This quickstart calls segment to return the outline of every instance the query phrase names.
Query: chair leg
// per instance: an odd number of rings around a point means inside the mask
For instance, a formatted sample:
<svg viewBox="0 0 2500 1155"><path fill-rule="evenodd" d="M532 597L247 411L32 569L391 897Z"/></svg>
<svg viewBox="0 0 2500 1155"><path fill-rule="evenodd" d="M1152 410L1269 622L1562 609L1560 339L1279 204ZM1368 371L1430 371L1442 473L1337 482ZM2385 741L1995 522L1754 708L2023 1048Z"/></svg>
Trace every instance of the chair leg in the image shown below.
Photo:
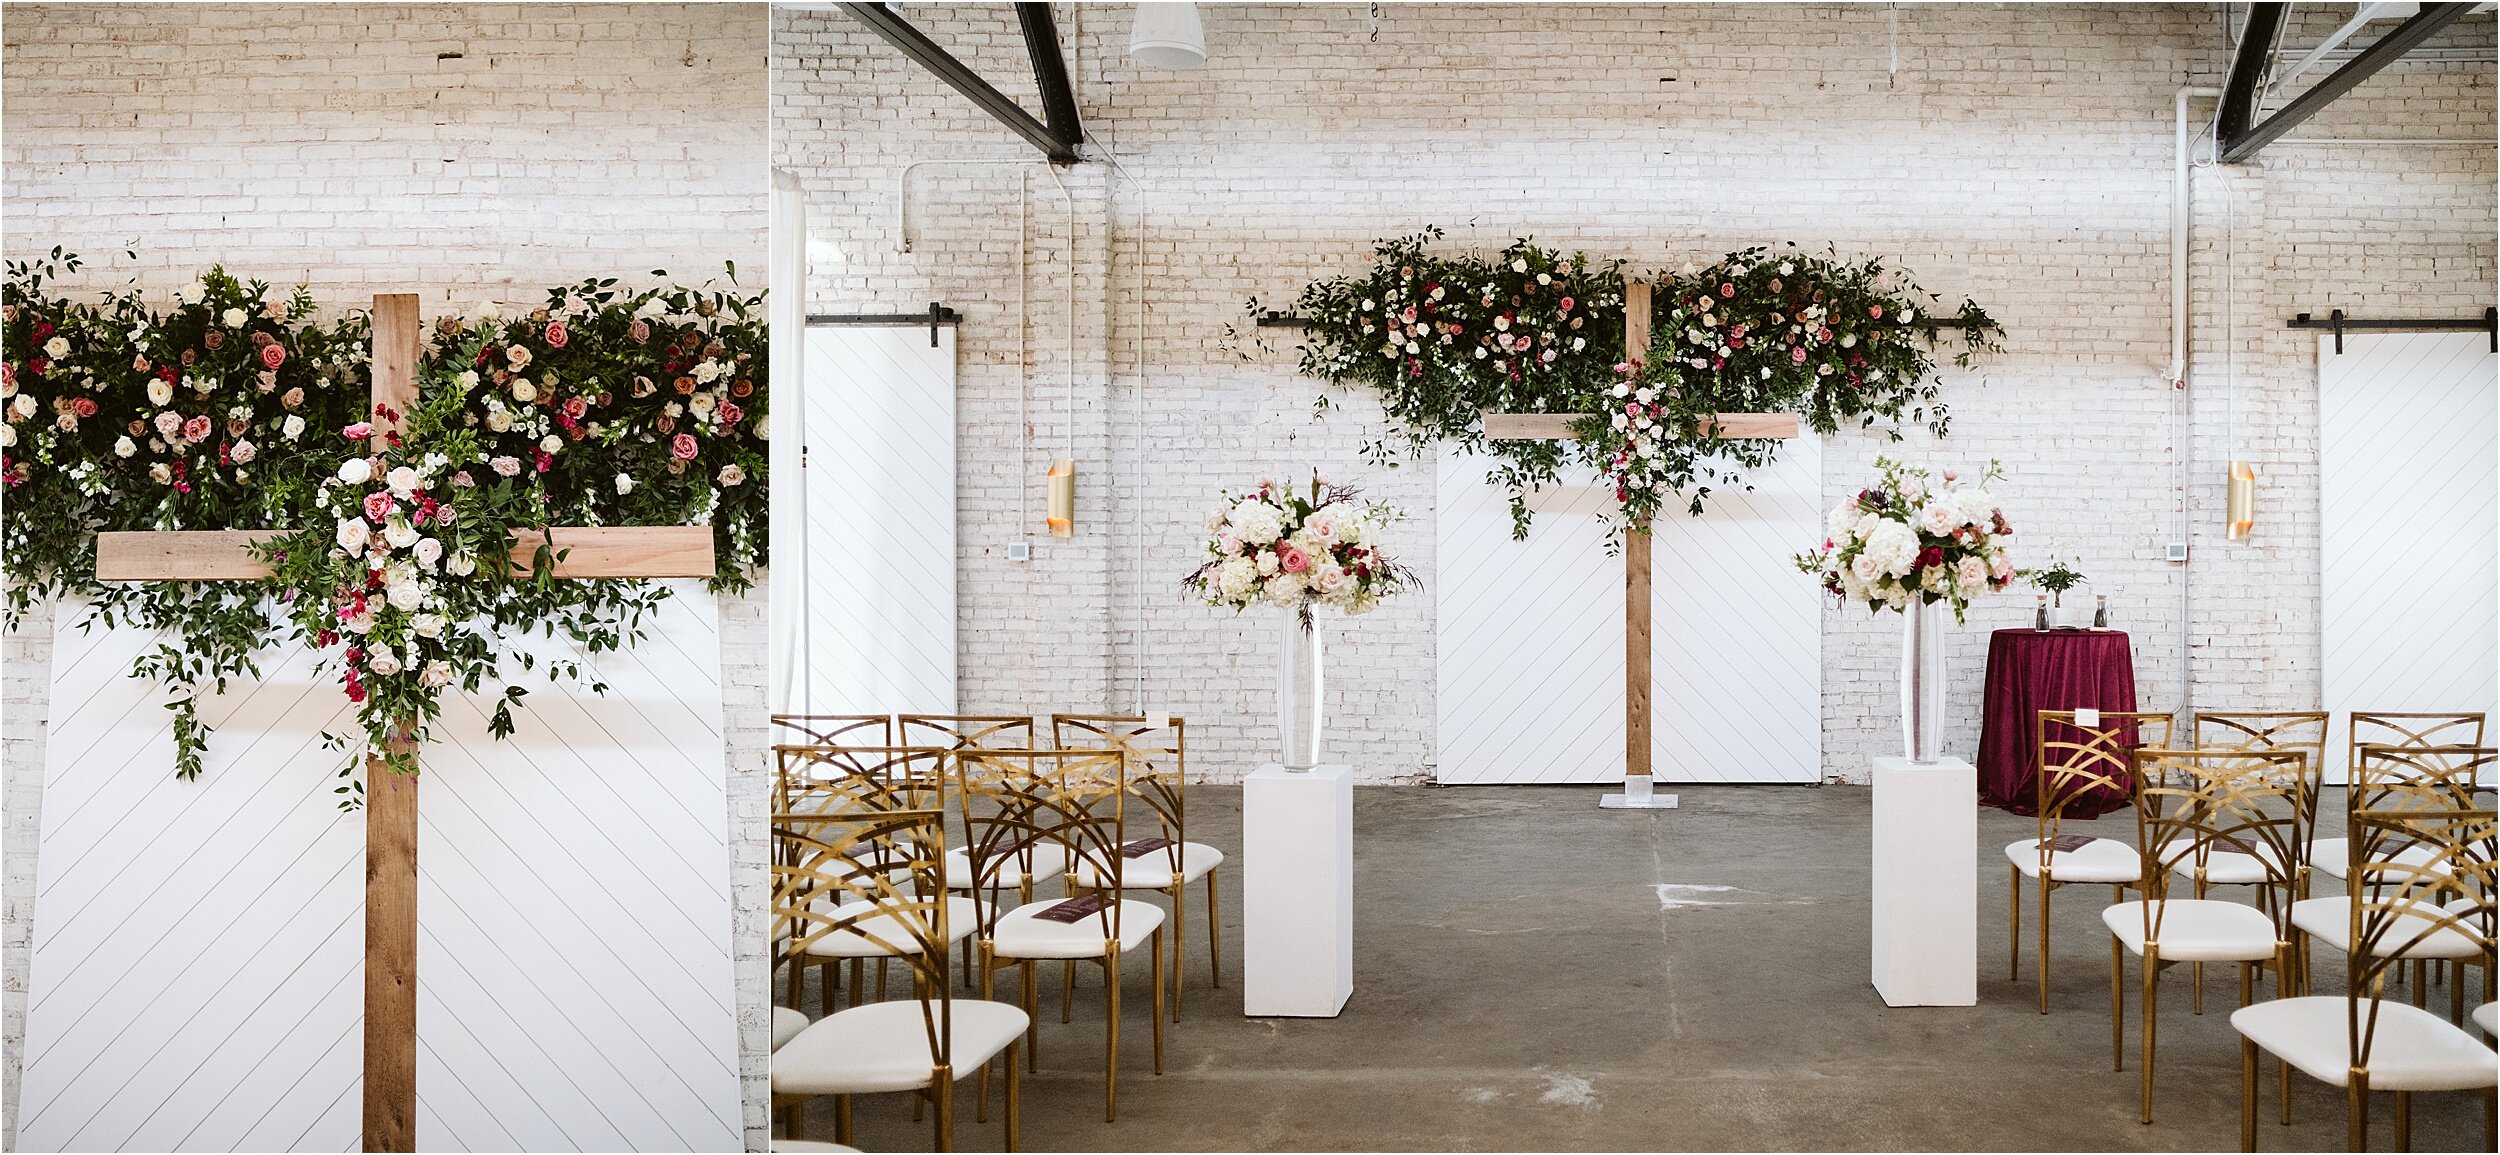
<svg viewBox="0 0 2500 1155"><path fill-rule="evenodd" d="M2199 1015L2204 1013L2205 968L2202 962L2192 964L2192 1013ZM2207 885L2201 875L2196 882L2195 897L2200 900L2207 898Z"/></svg>
<svg viewBox="0 0 2500 1155"><path fill-rule="evenodd" d="M1180 1020L1182 980L1185 960L1186 923L1185 904L1187 886L1184 880L1175 879L1170 889L1165 892L1171 899L1173 915L1171 943L1171 995L1170 1020L1176 1023Z"/></svg>
<svg viewBox="0 0 2500 1155"><path fill-rule="evenodd" d="M2243 1068L2243 1097L2241 1123L2242 1151L2253 1153L2256 1149L2256 1129L2258 1068L2257 1047L2251 1039L2243 1035L2241 1045Z"/></svg>
<svg viewBox="0 0 2500 1155"><path fill-rule="evenodd" d="M1072 962L1063 962L1063 987L1061 1007L1063 1024L1071 1022L1074 981L1074 970Z"/></svg>
<svg viewBox="0 0 2500 1155"><path fill-rule="evenodd" d="M1022 960L1020 964L1023 1007L1028 1017L1026 1057L1026 1071L1038 1072L1038 990L1037 973L1038 963L1032 960Z"/></svg>
<svg viewBox="0 0 2500 1155"><path fill-rule="evenodd" d="M1107 943L1104 958L1107 1000L1106 1122L1116 1122L1116 1095L1121 1009L1120 984L1120 951L1118 942Z"/></svg>
<svg viewBox="0 0 2500 1155"><path fill-rule="evenodd" d="M2123 1071L2123 960L2124 952L2120 942L2113 933L2110 940L2110 982L2112 1017L2113 1071Z"/></svg>
<svg viewBox="0 0 2500 1155"><path fill-rule="evenodd" d="M2366 1072L2354 1071L2348 1081L2348 1151L2361 1152L2367 1150L2368 1106L2369 1100Z"/></svg>
<svg viewBox="0 0 2500 1155"><path fill-rule="evenodd" d="M1222 989L1220 968L1221 954L1220 936L1221 928L1218 880L1220 868L1210 870L1205 879L1207 895L1207 914L1210 960L1210 983L1213 988Z"/></svg>
<svg viewBox="0 0 2500 1155"><path fill-rule="evenodd" d="M1020 1083L1016 1044L1011 1041L1005 1053L1004 1130L1004 1150L1011 1152L1018 1151L1020 1110Z"/></svg>
<svg viewBox="0 0 2500 1155"><path fill-rule="evenodd" d="M1154 1072L1159 1076L1164 1073L1164 961L1162 937L1165 932L1160 928L1153 932L1154 938L1150 945L1152 957L1151 970L1152 1004L1153 1010L1150 1016L1153 1040Z"/></svg>
<svg viewBox="0 0 2500 1155"><path fill-rule="evenodd" d="M2403 1091L2394 1092L2394 1144L2397 1151L2408 1152L2412 1150L2410 1142L2410 1093Z"/></svg>
<svg viewBox="0 0 2500 1155"><path fill-rule="evenodd" d="M853 1136L851 1101L851 1095L834 1095L835 1117L835 1142L844 1145L851 1145Z"/></svg>
<svg viewBox="0 0 2500 1155"><path fill-rule="evenodd" d="M2009 981L2019 981L2020 922L2020 888L2021 876L2018 868L2009 862Z"/></svg>
<svg viewBox="0 0 2500 1155"><path fill-rule="evenodd" d="M2039 1008L2041 1014L2048 1014L2048 1006L2051 893L2054 885L2044 876L2039 887L2038 956L2037 960Z"/></svg>
<svg viewBox="0 0 2500 1155"><path fill-rule="evenodd" d="M936 1150L942 1152L953 1151L953 1097L954 1081L951 1067L940 1067L935 1070L932 1094L936 1119Z"/></svg>
<svg viewBox="0 0 2500 1155"><path fill-rule="evenodd" d="M2153 1121L2152 1106L2155 1049L2157 1026L2157 1004L2159 965L2156 951L2149 948L2139 961L2142 967L2141 999L2143 1020L2141 1034L2142 1088L2141 1122L2149 1124Z"/></svg>

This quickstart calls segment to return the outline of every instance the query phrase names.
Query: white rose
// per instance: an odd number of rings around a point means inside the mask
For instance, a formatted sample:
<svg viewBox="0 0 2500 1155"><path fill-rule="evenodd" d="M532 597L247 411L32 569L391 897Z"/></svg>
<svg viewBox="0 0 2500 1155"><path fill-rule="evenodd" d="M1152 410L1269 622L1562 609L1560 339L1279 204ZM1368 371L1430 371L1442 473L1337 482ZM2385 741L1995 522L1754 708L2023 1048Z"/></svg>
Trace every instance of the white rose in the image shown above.
<svg viewBox="0 0 2500 1155"><path fill-rule="evenodd" d="M1854 503L1845 502L1833 509L1827 519L1827 535L1835 541L1843 540L1849 535L1859 516L1854 507Z"/></svg>
<svg viewBox="0 0 2500 1155"><path fill-rule="evenodd" d="M380 676L392 676L401 672L404 667L388 646L376 646L367 654L366 667L370 673Z"/></svg>
<svg viewBox="0 0 2500 1155"><path fill-rule="evenodd" d="M564 443L561 436L550 434L541 439L538 446L541 451L551 454L558 452L563 448Z"/></svg>
<svg viewBox="0 0 2500 1155"><path fill-rule="evenodd" d="M369 526L362 517L339 519L336 525L336 544L350 556L355 556L361 553L368 541L370 534Z"/></svg>
<svg viewBox="0 0 2500 1155"><path fill-rule="evenodd" d="M362 485L371 479L371 465L365 458L357 457L348 459L341 464L336 475L339 481L352 485Z"/></svg>
<svg viewBox="0 0 2500 1155"><path fill-rule="evenodd" d="M56 360L66 356L70 351L70 343L63 337L55 335L44 344L43 349L47 356Z"/></svg>
<svg viewBox="0 0 2500 1155"><path fill-rule="evenodd" d="M537 389L528 379L517 379L512 382L511 391L512 395L517 402L528 403L534 401L537 396Z"/></svg>
<svg viewBox="0 0 2500 1155"><path fill-rule="evenodd" d="M716 399L710 392L699 392L689 397L687 403L690 410L698 417L709 416L714 410L716 403Z"/></svg>
<svg viewBox="0 0 2500 1155"><path fill-rule="evenodd" d="M513 423L513 417L510 412L500 407L495 407L488 410L485 422L490 431L500 433L509 431Z"/></svg>
<svg viewBox="0 0 2500 1155"><path fill-rule="evenodd" d="M247 440L237 440L230 449L230 458L233 463L239 465L247 465L256 458L257 448Z"/></svg>
<svg viewBox="0 0 2500 1155"><path fill-rule="evenodd" d="M421 534L405 519L394 514L388 521L383 531L383 537L393 549L405 549L417 542Z"/></svg>
<svg viewBox="0 0 2500 1155"><path fill-rule="evenodd" d="M619 495L630 494L635 487L635 483L629 474L621 472L615 476L614 482L616 491Z"/></svg>
<svg viewBox="0 0 2500 1155"><path fill-rule="evenodd" d="M1255 563L1257 573L1264 577L1273 576L1279 573L1280 567L1280 558L1273 552L1262 552L1256 556Z"/></svg>
<svg viewBox="0 0 2500 1155"><path fill-rule="evenodd" d="M480 375L473 369L464 371L457 376L456 383L464 392L476 390L480 382Z"/></svg>
<svg viewBox="0 0 2500 1155"><path fill-rule="evenodd" d="M1955 508L1943 502L1936 502L1923 507L1918 516L1919 528L1932 535L1945 537L1960 525L1961 519Z"/></svg>
<svg viewBox="0 0 2500 1155"><path fill-rule="evenodd" d="M420 607L423 600L423 590L421 586L412 581L393 584L387 587L387 597L391 607L404 611L412 611Z"/></svg>
<svg viewBox="0 0 2500 1155"><path fill-rule="evenodd" d="M161 378L151 378L146 387L146 395L152 406L162 407L170 403L174 393L174 386Z"/></svg>
<svg viewBox="0 0 2500 1155"><path fill-rule="evenodd" d="M165 463L160 462L150 466L149 473L150 479L159 484L170 484L172 480L172 472L170 466Z"/></svg>
<svg viewBox="0 0 2500 1155"><path fill-rule="evenodd" d="M421 567L427 571L432 571L441 559L443 547L439 539L423 538L415 543L411 552Z"/></svg>
<svg viewBox="0 0 2500 1155"><path fill-rule="evenodd" d="M421 484L421 478L413 467L403 465L390 470L386 477L386 483L390 491L398 498L408 499Z"/></svg>
<svg viewBox="0 0 2500 1155"><path fill-rule="evenodd" d="M11 402L10 410L17 419L23 419L33 414L38 406L32 394L21 393Z"/></svg>
<svg viewBox="0 0 2500 1155"><path fill-rule="evenodd" d="M453 667L447 660L437 659L427 663L420 677L421 683L427 688L441 688L450 684L453 679Z"/></svg>
<svg viewBox="0 0 2500 1155"><path fill-rule="evenodd" d="M207 289L203 281L194 281L175 291L175 297L177 301L188 303L202 300L206 294Z"/></svg>
<svg viewBox="0 0 2500 1155"><path fill-rule="evenodd" d="M239 308L228 308L222 315L223 324L228 328L240 329L247 323L248 317L245 311Z"/></svg>
<svg viewBox="0 0 2500 1155"><path fill-rule="evenodd" d="M128 459L135 455L137 447L131 438L127 436L118 437L112 449L117 457Z"/></svg>
<svg viewBox="0 0 2500 1155"><path fill-rule="evenodd" d="M1524 258L1514 259L1512 266L1513 272L1523 274L1528 271L1528 262Z"/></svg>
<svg viewBox="0 0 2500 1155"><path fill-rule="evenodd" d="M291 415L286 417L281 427L282 435L289 440L294 440L298 438L306 427L304 419L299 415Z"/></svg>
<svg viewBox="0 0 2500 1155"><path fill-rule="evenodd" d="M453 555L444 565L444 571L453 576L466 576L475 572L476 562L472 556L465 553Z"/></svg>
<svg viewBox="0 0 2500 1155"><path fill-rule="evenodd" d="M1874 558L1862 552L1850 564L1848 572L1859 582L1872 582L1881 573L1881 567Z"/></svg>
<svg viewBox="0 0 2500 1155"><path fill-rule="evenodd" d="M411 618L410 629L419 636L430 638L437 638L441 636L446 621L440 614L428 613L420 613Z"/></svg>
<svg viewBox="0 0 2500 1155"><path fill-rule="evenodd" d="M718 484L725 487L732 487L742 484L746 477L745 471L737 464L733 463L724 466L719 472L716 478Z"/></svg>
<svg viewBox="0 0 2500 1155"><path fill-rule="evenodd" d="M1956 566L1958 584L1966 591L1972 591L1985 584L1989 576L1986 564L1978 557L1964 557Z"/></svg>
<svg viewBox="0 0 2500 1155"><path fill-rule="evenodd" d="M12 425L0 425L0 447L12 447L16 445L18 440L16 427Z"/></svg>

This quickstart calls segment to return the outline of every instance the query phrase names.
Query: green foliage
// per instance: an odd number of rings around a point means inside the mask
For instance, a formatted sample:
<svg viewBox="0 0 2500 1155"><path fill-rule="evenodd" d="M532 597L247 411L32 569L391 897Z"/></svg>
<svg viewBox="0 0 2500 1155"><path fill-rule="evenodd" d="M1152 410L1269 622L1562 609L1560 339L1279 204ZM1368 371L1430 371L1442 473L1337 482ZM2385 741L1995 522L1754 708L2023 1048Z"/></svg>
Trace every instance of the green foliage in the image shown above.
<svg viewBox="0 0 2500 1155"><path fill-rule="evenodd" d="M178 774L196 775L209 729L198 719L197 693L258 672L256 656L282 638L341 651L343 685L358 704L364 742L398 769L414 769L388 742L405 723L420 740L445 688L474 691L509 674L507 640L532 632L569 638L593 654L636 640L667 589L652 582L554 580L545 544L514 562L512 533L560 525L711 525L716 541L715 590L744 590L767 549L766 335L761 296L707 288L622 289L610 278L550 290L546 306L520 318L439 319L419 362L417 400L400 433L370 438L369 317L357 311L323 323L303 288L282 300L213 268L161 312L130 290L73 303L51 287L79 261L60 251L7 266L5 416L0 452L9 621L46 596L85 599L93 622L160 630L166 638L134 664L133 675L171 684ZM264 582L99 583L94 574L97 531L227 528L280 530L256 548L274 570ZM495 707L497 736L507 735L523 687L507 684ZM551 677L585 678L579 662L549 668ZM363 795L353 781L339 790L350 807Z"/></svg>
<svg viewBox="0 0 2500 1155"><path fill-rule="evenodd" d="M2065 561L2053 559L2049 566L2021 570L2021 576L2030 584L2037 588L2062 596L2064 592L2088 580L2085 575L2069 566Z"/></svg>

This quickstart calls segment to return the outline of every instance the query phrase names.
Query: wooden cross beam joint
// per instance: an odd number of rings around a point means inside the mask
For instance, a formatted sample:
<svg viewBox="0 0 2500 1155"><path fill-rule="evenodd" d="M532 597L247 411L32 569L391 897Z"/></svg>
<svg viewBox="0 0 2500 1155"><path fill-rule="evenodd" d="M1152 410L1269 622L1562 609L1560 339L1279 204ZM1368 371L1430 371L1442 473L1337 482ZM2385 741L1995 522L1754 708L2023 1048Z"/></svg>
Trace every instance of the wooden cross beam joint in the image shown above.
<svg viewBox="0 0 2500 1155"><path fill-rule="evenodd" d="M1609 808L1666 808L1676 804L1672 795L1652 802L1652 599L1651 595L1652 535L1647 532L1625 533L1626 745L1626 792L1603 800ZM1574 440L1571 425L1585 415L1493 412L1481 414L1484 435L1491 440ZM1793 439L1800 435L1799 418L1791 413L1728 413L1712 414L1695 432L1730 439ZM1625 285L1625 350L1636 355L1650 348L1652 285L1635 283Z"/></svg>
<svg viewBox="0 0 2500 1155"><path fill-rule="evenodd" d="M362 1150L413 1152L416 1115L417 779L387 772L382 751L373 751L367 760L364 1049ZM553 545L552 576L564 579L709 577L715 573L712 529L702 526L563 527L515 532L512 565L516 577L534 574L538 547ZM268 529L98 533L97 578L109 582L253 580L270 577L270 566L250 553L250 546L278 534ZM404 413L415 408L420 332L418 297L412 293L376 295L372 315L372 400L377 413ZM413 754L413 726L403 723L389 744L391 753ZM396 417L376 421L377 437L397 430Z"/></svg>

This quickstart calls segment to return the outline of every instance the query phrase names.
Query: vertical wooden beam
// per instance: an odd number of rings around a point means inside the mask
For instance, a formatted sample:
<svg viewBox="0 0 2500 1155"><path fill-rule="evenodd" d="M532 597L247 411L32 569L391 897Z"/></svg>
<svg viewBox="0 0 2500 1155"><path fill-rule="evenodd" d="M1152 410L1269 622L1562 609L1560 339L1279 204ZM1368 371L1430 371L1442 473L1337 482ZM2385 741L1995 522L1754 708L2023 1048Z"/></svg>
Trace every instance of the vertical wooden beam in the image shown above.
<svg viewBox="0 0 2500 1155"><path fill-rule="evenodd" d="M418 777L391 772L378 752L369 757L365 768L368 847L366 858L363 1149L368 1152L413 1152L416 1103L416 1010ZM420 340L418 298L412 294L377 294L372 312L371 395L377 409L386 407L393 416L374 415L377 435L395 431L416 398L415 370ZM403 725L390 744L392 754L414 758L413 727Z"/></svg>
<svg viewBox="0 0 2500 1155"><path fill-rule="evenodd" d="M1626 777L1649 777L1652 767L1652 704L1651 645L1652 619L1652 536L1646 524L1628 528L1625 535L1626 745ZM1645 361L1651 340L1651 286L1644 283L1626 284L1625 356L1628 361Z"/></svg>

